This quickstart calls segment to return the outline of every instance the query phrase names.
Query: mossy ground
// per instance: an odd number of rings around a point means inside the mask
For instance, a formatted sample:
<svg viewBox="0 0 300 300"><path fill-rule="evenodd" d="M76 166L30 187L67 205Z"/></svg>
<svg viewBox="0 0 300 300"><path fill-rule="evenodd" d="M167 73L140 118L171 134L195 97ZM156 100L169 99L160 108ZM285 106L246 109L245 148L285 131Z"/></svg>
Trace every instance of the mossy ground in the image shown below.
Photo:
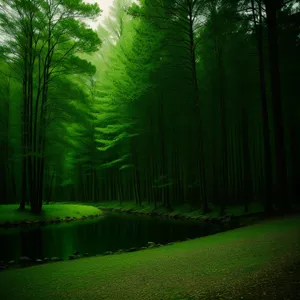
<svg viewBox="0 0 300 300"><path fill-rule="evenodd" d="M57 218L63 219L67 217L74 218L81 218L82 216L99 215L102 213L98 208L89 205L69 204L56 204L44 205L41 215L36 215L31 212L28 206L25 211L19 211L18 209L19 205L12 204L10 205L0 205L0 223L10 222L12 223L25 220L30 221L43 221L54 220Z"/></svg>
<svg viewBox="0 0 300 300"><path fill-rule="evenodd" d="M202 299L299 299L300 283L296 276L299 274L300 250L300 216L296 216L264 221L257 224L209 236L158 248L135 252L116 255L85 258L74 261L61 262L22 269L10 270L0 273L0 299L44 300L61 299L82 299L89 300L114 299L173 300ZM293 298L291 292L299 293Z"/></svg>

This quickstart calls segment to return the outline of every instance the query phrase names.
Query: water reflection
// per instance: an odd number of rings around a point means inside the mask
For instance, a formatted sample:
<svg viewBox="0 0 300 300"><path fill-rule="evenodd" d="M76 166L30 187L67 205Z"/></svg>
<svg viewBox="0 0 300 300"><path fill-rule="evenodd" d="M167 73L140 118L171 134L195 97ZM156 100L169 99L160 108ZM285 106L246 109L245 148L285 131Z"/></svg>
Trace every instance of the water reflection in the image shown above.
<svg viewBox="0 0 300 300"><path fill-rule="evenodd" d="M7 229L0 231L1 246L0 249L0 260L15 260L22 256L27 256L33 259L56 256L65 259L71 254L76 251L83 253L87 252L91 255L99 254L108 251L116 251L119 249L127 249L133 247L141 247L146 246L148 241L164 244L170 242L208 235L219 231L218 225L209 224L201 224L194 222L174 220L114 213L105 215L99 219L81 221L51 225L41 227L12 229Z"/></svg>

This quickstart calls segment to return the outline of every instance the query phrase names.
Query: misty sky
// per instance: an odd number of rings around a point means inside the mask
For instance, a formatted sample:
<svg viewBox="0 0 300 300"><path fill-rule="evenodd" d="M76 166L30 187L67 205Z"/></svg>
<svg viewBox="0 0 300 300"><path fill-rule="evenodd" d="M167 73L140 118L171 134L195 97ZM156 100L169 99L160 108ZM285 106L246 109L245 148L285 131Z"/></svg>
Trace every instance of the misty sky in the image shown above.
<svg viewBox="0 0 300 300"><path fill-rule="evenodd" d="M98 3L99 6L103 12L101 13L101 17L95 22L88 22L88 23L92 28L96 29L98 23L102 21L104 19L109 15L109 7L112 5L113 1L114 0L84 0L84 2L89 3Z"/></svg>

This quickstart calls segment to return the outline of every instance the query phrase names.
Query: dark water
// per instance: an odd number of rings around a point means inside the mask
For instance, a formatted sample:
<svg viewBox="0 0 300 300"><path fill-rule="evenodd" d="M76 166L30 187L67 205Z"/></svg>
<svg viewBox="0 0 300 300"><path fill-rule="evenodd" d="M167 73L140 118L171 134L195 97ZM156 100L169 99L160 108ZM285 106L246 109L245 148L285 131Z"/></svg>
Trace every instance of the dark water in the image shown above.
<svg viewBox="0 0 300 300"><path fill-rule="evenodd" d="M164 244L170 242L209 235L220 231L217 225L207 224L200 224L195 222L163 219L152 217L130 215L113 213L107 214L98 219L57 224L38 227L31 227L7 229L1 229L0 234L0 260L6 261L19 259L22 256L27 256L33 259L56 256L65 259L75 251L82 253L86 252L90 255L100 254L106 251L116 251L119 249L127 249L133 247L139 247L146 246L148 241Z"/></svg>

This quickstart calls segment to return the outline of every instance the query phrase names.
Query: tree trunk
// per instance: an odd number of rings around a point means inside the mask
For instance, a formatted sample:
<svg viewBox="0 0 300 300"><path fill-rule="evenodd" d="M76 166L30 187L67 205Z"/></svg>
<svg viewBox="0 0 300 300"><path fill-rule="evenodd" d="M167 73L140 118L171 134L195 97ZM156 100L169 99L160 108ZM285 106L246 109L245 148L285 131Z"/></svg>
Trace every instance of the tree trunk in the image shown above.
<svg viewBox="0 0 300 300"><path fill-rule="evenodd" d="M47 201L46 204L50 204L48 203L50 202L53 188L54 177L55 175L55 171L53 170L50 182L50 185L47 197Z"/></svg>
<svg viewBox="0 0 300 300"><path fill-rule="evenodd" d="M295 124L292 124L291 129L291 151L292 171L292 199L295 204L298 199L299 199L299 187L300 169L299 151L300 152L299 136L297 128Z"/></svg>
<svg viewBox="0 0 300 300"><path fill-rule="evenodd" d="M203 206L203 212L206 213L208 212L208 207L206 185L206 177L204 160L203 141L202 123L201 118L199 98L198 78L197 74L196 55L195 51L196 49L194 34L195 34L194 29L195 21L193 17L193 6L191 0L188 3L189 19L188 17L189 23L189 47L190 53L191 71L194 93L194 101L193 106L195 110L195 116L197 127L197 147L199 154L196 159L197 159L196 165L199 173L199 176L196 175L195 181L197 182L198 177L200 177L200 183L199 191L200 189L199 197L200 195L200 200Z"/></svg>
<svg viewBox="0 0 300 300"><path fill-rule="evenodd" d="M287 171L285 149L284 127L283 120L281 97L281 88L279 64L278 49L277 20L277 12L280 8L280 0L265 0L266 12L267 17L268 37L269 60L270 70L271 88L273 113L275 144L276 177L276 185L278 201L281 205L281 210L289 210L289 197L287 177Z"/></svg>
<svg viewBox="0 0 300 300"><path fill-rule="evenodd" d="M266 213L271 213L273 209L272 204L272 172L271 153L270 136L269 123L269 119L267 103L266 89L265 72L264 62L263 41L263 34L262 13L261 0L258 1L259 9L259 24L257 24L255 14L254 5L254 1L252 0L252 11L254 20L255 28L257 35L257 43L259 62L259 77L261 105L261 110L263 126L264 162L265 189L265 195L264 208Z"/></svg>
<svg viewBox="0 0 300 300"><path fill-rule="evenodd" d="M251 198L253 194L252 183L252 178L250 161L249 142L248 122L248 118L247 113L245 108L243 108L242 117L242 136L243 142L242 147L243 147L244 169L244 194L243 192L244 200L244 208L245 212L248 212L248 206L250 202L250 196Z"/></svg>
<svg viewBox="0 0 300 300"><path fill-rule="evenodd" d="M222 152L222 165L223 193L221 197L221 201L220 214L221 216L225 214L226 203L228 196L228 145L227 140L226 123L226 107L225 105L224 74L222 56L222 51L221 46L217 44L216 46L217 64L219 76L218 82L219 84L219 95L221 114L221 118Z"/></svg>

